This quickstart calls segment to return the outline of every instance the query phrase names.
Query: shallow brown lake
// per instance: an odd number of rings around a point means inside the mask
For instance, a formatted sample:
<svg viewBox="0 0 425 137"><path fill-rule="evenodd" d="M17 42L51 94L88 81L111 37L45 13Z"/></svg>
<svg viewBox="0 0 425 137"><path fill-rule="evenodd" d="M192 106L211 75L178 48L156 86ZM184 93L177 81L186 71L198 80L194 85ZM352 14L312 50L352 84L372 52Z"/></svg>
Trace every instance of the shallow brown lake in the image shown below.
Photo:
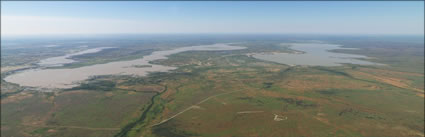
<svg viewBox="0 0 425 137"><path fill-rule="evenodd" d="M253 56L255 58L275 62L290 65L297 65L320 66L338 66L344 63L352 64L369 65L380 65L380 64L367 61L360 59L367 59L368 57L360 55L330 52L329 50L340 49L347 49L356 50L351 48L343 48L338 45L333 44L313 43L283 43L283 45L289 45L291 49L304 52L305 53L299 53L295 54L289 53L280 53L266 54L254 53Z"/></svg>
<svg viewBox="0 0 425 137"><path fill-rule="evenodd" d="M167 56L178 53L186 51L208 51L231 50L238 50L243 49L246 47L234 46L230 46L226 44L214 44L212 45L208 45L185 47L170 50L160 51L156 51L149 55L142 57L144 58L128 61L111 62L104 64L99 64L95 65L69 69L34 69L25 71L11 75L4 79L8 82L15 83L23 86L43 88L69 88L77 86L79 82L87 79L92 76L105 75L126 75L145 76L151 72L164 72L172 70L177 68L174 67L152 64L148 62L160 59L167 59ZM65 63L72 62L65 58L61 57L58 59L53 59L55 62L50 64L61 64ZM134 67L137 66L141 66L142 65L149 65L152 67ZM63 60L67 62L61 62L60 60ZM92 50L92 52L99 50Z"/></svg>

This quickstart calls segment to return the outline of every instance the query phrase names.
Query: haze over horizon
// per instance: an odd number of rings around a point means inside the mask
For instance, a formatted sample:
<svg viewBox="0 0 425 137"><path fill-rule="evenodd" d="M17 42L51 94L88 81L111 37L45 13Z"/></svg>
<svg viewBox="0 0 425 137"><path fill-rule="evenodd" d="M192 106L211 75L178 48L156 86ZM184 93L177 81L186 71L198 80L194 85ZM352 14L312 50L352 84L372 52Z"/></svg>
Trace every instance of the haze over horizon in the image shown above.
<svg viewBox="0 0 425 137"><path fill-rule="evenodd" d="M400 35L424 35L424 2L372 2L368 1L362 2L292 2L287 1L273 2L250 2L236 1L210 2L147 2L143 1L131 2L117 2L105 1L79 2L75 1L69 2L58 1L54 2L1 2L1 16L1 36L27 35L83 34L107 34L126 33L130 34L149 33L157 34L162 33L239 33L243 34L264 33L318 34L377 34Z"/></svg>

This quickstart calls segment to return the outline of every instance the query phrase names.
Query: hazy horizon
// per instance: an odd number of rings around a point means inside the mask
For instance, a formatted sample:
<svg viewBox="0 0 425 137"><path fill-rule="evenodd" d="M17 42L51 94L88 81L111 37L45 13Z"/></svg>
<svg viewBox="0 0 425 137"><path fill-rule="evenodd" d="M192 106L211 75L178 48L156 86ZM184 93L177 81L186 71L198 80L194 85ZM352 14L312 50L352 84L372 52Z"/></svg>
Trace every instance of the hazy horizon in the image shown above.
<svg viewBox="0 0 425 137"><path fill-rule="evenodd" d="M2 2L1 17L1 32L2 36L60 35L137 34L274 34L351 35L424 35L424 1L411 2L331 2L320 1L316 2L295 2L291 1L261 2L254 1L250 2L237 1L207 2L146 2L142 1L134 2L112 2L108 1L76 2L65 2L61 1L51 2Z"/></svg>

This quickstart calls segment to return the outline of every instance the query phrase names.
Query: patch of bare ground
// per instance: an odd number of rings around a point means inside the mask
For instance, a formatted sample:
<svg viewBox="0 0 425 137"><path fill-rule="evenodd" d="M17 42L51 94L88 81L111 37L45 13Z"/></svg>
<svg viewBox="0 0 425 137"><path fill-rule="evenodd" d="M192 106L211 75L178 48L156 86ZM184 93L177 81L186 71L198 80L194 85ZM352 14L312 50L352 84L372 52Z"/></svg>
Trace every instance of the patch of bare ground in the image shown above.
<svg viewBox="0 0 425 137"><path fill-rule="evenodd" d="M394 130L399 130L402 135L405 136L419 136L424 137L424 133L422 133L418 131L409 129L410 128L400 126L397 126L390 128Z"/></svg>
<svg viewBox="0 0 425 137"><path fill-rule="evenodd" d="M330 125L329 120L323 117L315 116L314 117L315 119L327 125Z"/></svg>
<svg viewBox="0 0 425 137"><path fill-rule="evenodd" d="M347 80L342 76L338 76L320 75L315 74L313 75L299 75L295 77L286 79L279 83L275 83L278 85L283 88L292 90L297 91L310 91L324 89L336 88L341 89L348 89L359 88L363 89L374 90L379 89L379 87L375 85L371 85L365 82L363 82Z"/></svg>
<svg viewBox="0 0 425 137"><path fill-rule="evenodd" d="M266 68L266 71L271 72L278 72L282 70L278 68L277 68Z"/></svg>
<svg viewBox="0 0 425 137"><path fill-rule="evenodd" d="M411 90L422 93L424 93L424 90L415 88L410 86L408 83L409 83L409 80L401 78L397 78L388 76L380 76L363 72L357 71L352 71L350 72L353 76L365 79L370 78L393 86L406 89Z"/></svg>
<svg viewBox="0 0 425 137"><path fill-rule="evenodd" d="M110 97L114 95L114 93L112 92L106 92L105 95L106 97Z"/></svg>
<svg viewBox="0 0 425 137"><path fill-rule="evenodd" d="M54 97L53 95L52 97L53 99L51 99L51 104L52 102L53 106L47 114L48 115L46 115L40 120L44 123L47 121L49 121L47 120L53 116L53 115L58 109L59 108L57 104L54 99Z"/></svg>
<svg viewBox="0 0 425 137"><path fill-rule="evenodd" d="M7 98L1 99L1 104L3 104L15 102L28 98L33 96L33 94L26 92L21 92L21 93L9 96Z"/></svg>
<svg viewBox="0 0 425 137"><path fill-rule="evenodd" d="M367 72L376 73L374 74L383 75L391 75L408 76L418 76L423 77L423 74L418 73L406 72L393 71L389 70L381 69L363 68L360 68L360 71Z"/></svg>
<svg viewBox="0 0 425 137"><path fill-rule="evenodd" d="M131 86L120 86L117 88L121 89L130 90L144 92L149 92L153 91L158 92L162 91L164 88L164 87L156 85L133 85Z"/></svg>
<svg viewBox="0 0 425 137"><path fill-rule="evenodd" d="M89 92L90 91L80 90L76 90L72 91L64 92L60 93L60 95L64 95L77 94L84 94Z"/></svg>
<svg viewBox="0 0 425 137"><path fill-rule="evenodd" d="M203 108L202 107L197 105L193 105L192 108L193 109L205 109Z"/></svg>
<svg viewBox="0 0 425 137"><path fill-rule="evenodd" d="M424 98L424 93L417 93L416 95L420 97Z"/></svg>
<svg viewBox="0 0 425 137"><path fill-rule="evenodd" d="M262 113L265 111L241 111L239 112L235 112L238 114L244 114L257 113Z"/></svg>

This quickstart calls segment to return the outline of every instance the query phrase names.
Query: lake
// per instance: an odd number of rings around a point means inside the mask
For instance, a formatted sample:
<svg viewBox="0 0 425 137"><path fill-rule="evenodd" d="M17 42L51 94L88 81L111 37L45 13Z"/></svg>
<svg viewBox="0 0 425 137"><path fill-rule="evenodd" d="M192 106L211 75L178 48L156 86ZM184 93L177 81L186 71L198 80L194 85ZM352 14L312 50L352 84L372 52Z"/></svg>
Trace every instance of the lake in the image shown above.
<svg viewBox="0 0 425 137"><path fill-rule="evenodd" d="M86 80L92 76L107 75L124 75L145 76L149 73L154 72L166 72L177 68L174 67L154 64L148 62L161 59L167 59L167 56L178 53L188 51L209 51L232 50L236 50L245 49L245 47L236 46L232 46L225 44L215 44L211 45L207 45L184 47L168 50L151 52L153 53L143 57L144 58L128 61L120 61L81 67L77 68L55 69L33 69L17 73L6 77L5 81L18 84L22 86L42 88L71 88L79 85L79 82ZM42 61L41 65L48 66L54 66L61 65L75 61L66 58L70 56L75 56L75 54L58 57L50 58ZM89 51L85 51L84 54L97 52L105 48L97 48L95 49L89 49ZM151 66L149 67L136 67L138 66ZM81 55L81 52L76 54Z"/></svg>
<svg viewBox="0 0 425 137"><path fill-rule="evenodd" d="M367 61L359 59L366 59L369 57L360 55L339 53L331 52L328 50L340 49L344 49L357 50L352 48L343 48L339 45L332 44L314 43L284 43L281 45L289 45L291 49L299 51L295 53L269 53L271 54L265 53L256 53L250 54L255 58L263 60L275 62L283 64L292 65L297 65L320 66L339 66L344 63L366 65L380 65L380 64Z"/></svg>
<svg viewBox="0 0 425 137"><path fill-rule="evenodd" d="M37 64L44 67L57 67L65 65L63 64L67 64L72 63L77 61L70 59L73 56L81 55L86 54L99 52L103 50L103 49L114 48L112 47L101 47L99 48L95 48L82 51L74 53L67 54L63 56L49 58L42 60L38 63Z"/></svg>

